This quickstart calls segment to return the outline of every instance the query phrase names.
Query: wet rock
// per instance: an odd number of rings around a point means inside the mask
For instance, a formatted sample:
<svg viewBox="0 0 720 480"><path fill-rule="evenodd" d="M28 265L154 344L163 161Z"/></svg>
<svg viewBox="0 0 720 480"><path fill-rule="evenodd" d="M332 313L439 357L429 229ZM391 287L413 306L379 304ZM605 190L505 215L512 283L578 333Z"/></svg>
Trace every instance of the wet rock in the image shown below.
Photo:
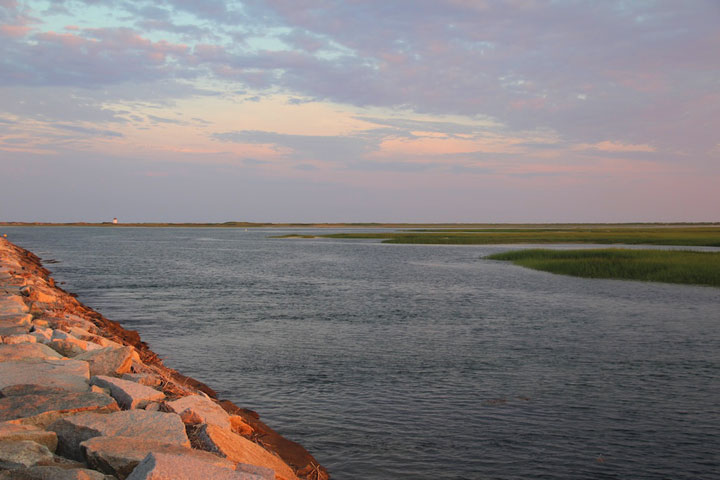
<svg viewBox="0 0 720 480"><path fill-rule="evenodd" d="M9 361L0 363L0 389L10 386L30 383L62 388L71 391L89 391L89 367L87 362L61 359L30 359L23 361Z"/></svg>
<svg viewBox="0 0 720 480"><path fill-rule="evenodd" d="M142 408L149 403L163 400L165 396L163 393L152 388L130 381L112 377L100 375L91 377L90 384L109 389L111 395L123 409L131 409Z"/></svg>
<svg viewBox="0 0 720 480"><path fill-rule="evenodd" d="M243 437L232 432L213 425L203 425L196 435L196 439L201 443L204 449L228 458L232 461L265 467L274 471L278 479L287 480L297 480L297 477L291 468L280 458L274 455L257 444Z"/></svg>
<svg viewBox="0 0 720 480"><path fill-rule="evenodd" d="M0 345L0 362L13 361L23 361L27 359L37 358L38 359L61 359L62 355L59 354L45 345L34 343L26 343L22 344L10 344Z"/></svg>
<svg viewBox="0 0 720 480"><path fill-rule="evenodd" d="M166 403L167 407L180 416L185 424L197 424L204 423L218 426L224 429L231 429L230 417L224 409L207 397L202 395L190 395L171 402Z"/></svg>
<svg viewBox="0 0 720 480"><path fill-rule="evenodd" d="M0 469L14 469L34 466L40 463L48 463L53 461L54 457L53 453L45 446L30 440L10 441L0 441Z"/></svg>
<svg viewBox="0 0 720 480"><path fill-rule="evenodd" d="M118 411L118 407L114 399L106 395L90 392L63 392L61 393L9 396L0 399L0 421L18 420L23 419L21 423L46 426L61 417L78 413L91 411L102 412Z"/></svg>
<svg viewBox="0 0 720 480"><path fill-rule="evenodd" d="M0 472L0 480L114 480L114 478L93 470L76 468L65 468L53 466L36 466L31 468Z"/></svg>
<svg viewBox="0 0 720 480"><path fill-rule="evenodd" d="M117 348L109 347L88 351L73 357L77 360L88 361L91 376L103 375L104 376L121 375L130 371L132 363L134 348L127 346Z"/></svg>
<svg viewBox="0 0 720 480"><path fill-rule="evenodd" d="M0 423L0 443L6 441L31 441L45 446L49 451L54 452L57 447L57 435L53 432L46 431L34 426L26 425L18 425L5 422Z"/></svg>
<svg viewBox="0 0 720 480"><path fill-rule="evenodd" d="M230 469L234 468L235 464L227 459L221 458L208 452L190 449L181 445L164 443L156 441L151 441L136 437L107 436L93 438L80 443L83 450L89 466L97 470L114 475L121 479L127 477L140 462L151 452L178 455L195 458L199 461Z"/></svg>
<svg viewBox="0 0 720 480"><path fill-rule="evenodd" d="M190 443L186 433L184 424L176 414L138 410L129 410L107 414L85 413L72 416L61 419L49 426L48 430L56 432L58 436L58 452L65 457L79 460L83 459L80 443L98 436L122 436L142 438L149 441L155 441L189 447Z"/></svg>
<svg viewBox="0 0 720 480"><path fill-rule="evenodd" d="M271 477L220 467L191 457L158 453L149 453L127 478L127 480L195 480L203 478L211 478L215 480L271 480Z"/></svg>

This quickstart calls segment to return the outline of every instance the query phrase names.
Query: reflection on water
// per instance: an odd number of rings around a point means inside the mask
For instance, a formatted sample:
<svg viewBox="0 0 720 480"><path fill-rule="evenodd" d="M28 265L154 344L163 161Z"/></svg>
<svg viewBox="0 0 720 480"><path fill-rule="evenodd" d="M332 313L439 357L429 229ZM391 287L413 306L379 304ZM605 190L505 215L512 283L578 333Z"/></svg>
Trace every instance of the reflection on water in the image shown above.
<svg viewBox="0 0 720 480"><path fill-rule="evenodd" d="M338 479L617 478L716 478L720 467L720 289L565 277L482 259L485 255L513 247L385 245L373 241L275 240L266 237L278 231L212 229L8 228L9 238L43 257L60 260L50 268L81 300L135 330L172 366L211 385L224 397L260 412L265 421L309 449Z"/></svg>

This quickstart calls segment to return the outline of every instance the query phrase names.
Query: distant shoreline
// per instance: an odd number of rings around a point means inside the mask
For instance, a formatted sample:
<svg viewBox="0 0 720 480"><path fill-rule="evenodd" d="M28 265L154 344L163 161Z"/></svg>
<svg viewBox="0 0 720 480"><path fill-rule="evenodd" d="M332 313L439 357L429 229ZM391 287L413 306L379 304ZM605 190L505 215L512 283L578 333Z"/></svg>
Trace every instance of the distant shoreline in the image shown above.
<svg viewBox="0 0 720 480"><path fill-rule="evenodd" d="M0 222L0 227L109 227L116 228L133 227L156 228L489 228L524 228L528 229L552 227L573 228L611 227L618 228L669 227L720 226L720 222L645 222L623 223L376 223L372 222L330 223L282 223L260 222L185 223L163 222L137 222L133 223L91 222Z"/></svg>

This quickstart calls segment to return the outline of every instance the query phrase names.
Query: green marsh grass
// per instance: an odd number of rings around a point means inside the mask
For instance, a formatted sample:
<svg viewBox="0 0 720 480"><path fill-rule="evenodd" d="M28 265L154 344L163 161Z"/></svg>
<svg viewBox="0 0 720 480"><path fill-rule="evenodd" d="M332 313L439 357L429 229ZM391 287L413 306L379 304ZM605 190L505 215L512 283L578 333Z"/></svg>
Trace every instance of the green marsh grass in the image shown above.
<svg viewBox="0 0 720 480"><path fill-rule="evenodd" d="M563 250L530 249L489 255L488 259L509 261L524 267L560 274L591 278L634 280L697 285L720 287L720 252L703 252L680 250L641 250L619 249Z"/></svg>

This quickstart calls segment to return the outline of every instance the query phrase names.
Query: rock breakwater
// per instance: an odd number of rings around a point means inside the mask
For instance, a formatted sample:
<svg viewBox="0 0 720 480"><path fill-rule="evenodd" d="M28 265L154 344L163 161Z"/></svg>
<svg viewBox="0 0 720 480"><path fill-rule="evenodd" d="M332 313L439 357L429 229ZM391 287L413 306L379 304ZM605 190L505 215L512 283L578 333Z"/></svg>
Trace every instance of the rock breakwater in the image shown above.
<svg viewBox="0 0 720 480"><path fill-rule="evenodd" d="M282 437L262 422L256 413L219 399L210 387L165 366L140 338L137 332L128 330L81 303L71 294L57 287L38 257L0 237L0 480L51 479L157 479L327 480L329 475L303 447Z"/></svg>

